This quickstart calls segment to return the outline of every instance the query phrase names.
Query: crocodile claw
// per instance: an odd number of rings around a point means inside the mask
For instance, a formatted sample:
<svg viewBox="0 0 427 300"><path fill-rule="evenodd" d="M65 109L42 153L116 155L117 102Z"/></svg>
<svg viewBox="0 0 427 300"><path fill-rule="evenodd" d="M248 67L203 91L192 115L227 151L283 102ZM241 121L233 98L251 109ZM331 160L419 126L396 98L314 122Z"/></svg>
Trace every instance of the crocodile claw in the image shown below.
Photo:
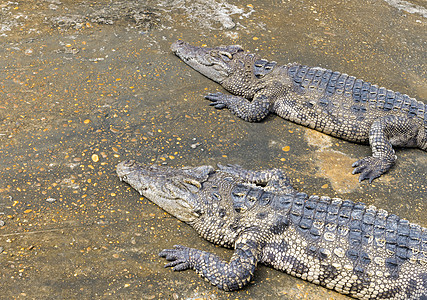
<svg viewBox="0 0 427 300"><path fill-rule="evenodd" d="M218 109L226 108L227 106L226 95L220 92L216 92L218 93L211 93L205 96L205 98L213 102L208 105L213 106Z"/></svg>
<svg viewBox="0 0 427 300"><path fill-rule="evenodd" d="M356 174L360 173L359 182L361 182L364 180L369 180L369 183L372 183L373 180L379 177L390 169L394 162L383 158L378 158L370 156L357 161L351 166L355 168L351 174Z"/></svg>
<svg viewBox="0 0 427 300"><path fill-rule="evenodd" d="M211 103L208 105L213 106L218 109L221 109L226 107L226 105L222 103L221 103L213 102L215 103Z"/></svg>
<svg viewBox="0 0 427 300"><path fill-rule="evenodd" d="M175 271L182 271L191 268L190 262L190 258L189 251L190 253L190 248L180 245L174 245L175 249L165 249L159 253L160 258L161 257L165 257L165 259L171 262L167 263L164 267L166 268L169 267L173 267L174 272Z"/></svg>

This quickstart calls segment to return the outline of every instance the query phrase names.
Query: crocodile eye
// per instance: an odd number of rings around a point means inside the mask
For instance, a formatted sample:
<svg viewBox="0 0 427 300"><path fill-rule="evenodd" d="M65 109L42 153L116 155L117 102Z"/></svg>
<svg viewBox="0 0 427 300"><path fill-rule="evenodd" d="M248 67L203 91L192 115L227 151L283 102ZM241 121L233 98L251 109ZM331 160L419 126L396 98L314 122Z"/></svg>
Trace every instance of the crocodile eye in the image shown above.
<svg viewBox="0 0 427 300"><path fill-rule="evenodd" d="M231 54L228 52L220 51L219 54L222 54L220 55L225 56L231 60L233 58Z"/></svg>

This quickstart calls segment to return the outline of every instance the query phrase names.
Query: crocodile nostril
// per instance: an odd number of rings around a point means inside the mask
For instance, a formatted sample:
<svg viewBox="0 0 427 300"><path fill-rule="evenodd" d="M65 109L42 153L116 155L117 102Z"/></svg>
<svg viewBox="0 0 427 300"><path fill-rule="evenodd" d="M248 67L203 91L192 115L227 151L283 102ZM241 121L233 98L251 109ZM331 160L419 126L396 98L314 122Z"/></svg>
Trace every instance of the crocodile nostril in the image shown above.
<svg viewBox="0 0 427 300"><path fill-rule="evenodd" d="M124 165L128 167L130 167L134 165L136 161L134 160L129 160L125 162Z"/></svg>

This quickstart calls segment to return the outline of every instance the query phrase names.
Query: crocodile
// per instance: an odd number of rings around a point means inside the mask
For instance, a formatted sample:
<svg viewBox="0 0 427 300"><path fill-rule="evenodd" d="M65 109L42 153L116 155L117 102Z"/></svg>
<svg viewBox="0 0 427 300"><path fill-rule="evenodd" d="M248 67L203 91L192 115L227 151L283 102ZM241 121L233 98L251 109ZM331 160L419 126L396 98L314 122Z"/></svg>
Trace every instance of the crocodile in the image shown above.
<svg viewBox="0 0 427 300"><path fill-rule="evenodd" d="M242 288L252 280L258 264L263 264L316 284L359 299L427 299L427 229L373 206L325 196L308 195L294 189L285 173L278 168L258 171L247 170L237 165L218 166L217 170L207 165L196 167L175 168L166 166L146 166L131 159L118 164L116 170L119 178L169 213L192 227L204 238L218 245L235 249L229 262L212 253L180 245L161 251L159 255L169 261L165 266L177 271L192 269L212 284L225 291L234 291Z"/></svg>
<svg viewBox="0 0 427 300"><path fill-rule="evenodd" d="M258 55L245 52L241 46L235 45L210 48L194 46L180 40L171 44L171 50L187 64L210 79L220 84L233 95L224 94L220 92L208 94L205 98L212 101L211 105L218 109L227 108L234 114L249 122L261 121L271 112L285 119L345 140L364 144L369 143L373 154L357 161L353 164L353 174L359 174L359 181L367 180L371 182L389 170L394 164L397 158L393 146L404 147L417 147L427 152L427 105L408 96L370 83L346 74L318 67L310 67L294 63L286 65L279 65L274 61L263 59Z"/></svg>

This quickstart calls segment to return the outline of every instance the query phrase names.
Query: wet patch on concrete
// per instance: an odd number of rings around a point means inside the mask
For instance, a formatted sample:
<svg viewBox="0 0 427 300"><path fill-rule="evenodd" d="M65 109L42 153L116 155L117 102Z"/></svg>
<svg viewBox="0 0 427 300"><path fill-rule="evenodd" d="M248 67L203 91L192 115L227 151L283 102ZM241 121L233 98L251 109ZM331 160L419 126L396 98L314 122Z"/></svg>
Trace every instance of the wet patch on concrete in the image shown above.
<svg viewBox="0 0 427 300"><path fill-rule="evenodd" d="M2 13L1 18L0 36L15 36L14 31L19 30L19 35L24 36L30 36L34 38L44 33L49 30L80 30L89 29L94 26L103 25L112 25L129 28L127 30L136 30L143 34L161 25L162 23L160 11L155 7L145 2L137 1L116 1L108 3L104 1L91 3L84 1L67 1L47 0L34 2L30 1L9 1L0 5Z"/></svg>
<svg viewBox="0 0 427 300"><path fill-rule="evenodd" d="M79 29L83 27L88 26L92 23L104 25L108 25L129 26L138 30L147 31L157 27L161 24L161 19L159 10L147 6L146 3L139 1L115 1L106 5L105 3L90 3L90 4L83 2L79 5L75 7L64 16L51 16L48 20L53 27L64 29ZM59 3L54 9L55 4L51 4L49 7L54 10L58 10L63 3Z"/></svg>
<svg viewBox="0 0 427 300"><path fill-rule="evenodd" d="M205 0L187 1L161 1L158 6L163 8L167 11L183 11L189 22L194 22L203 29L216 30L226 29L227 30L235 28L239 19L248 18L254 12L253 5L249 4L245 6L241 5L234 5L226 1L218 0Z"/></svg>

